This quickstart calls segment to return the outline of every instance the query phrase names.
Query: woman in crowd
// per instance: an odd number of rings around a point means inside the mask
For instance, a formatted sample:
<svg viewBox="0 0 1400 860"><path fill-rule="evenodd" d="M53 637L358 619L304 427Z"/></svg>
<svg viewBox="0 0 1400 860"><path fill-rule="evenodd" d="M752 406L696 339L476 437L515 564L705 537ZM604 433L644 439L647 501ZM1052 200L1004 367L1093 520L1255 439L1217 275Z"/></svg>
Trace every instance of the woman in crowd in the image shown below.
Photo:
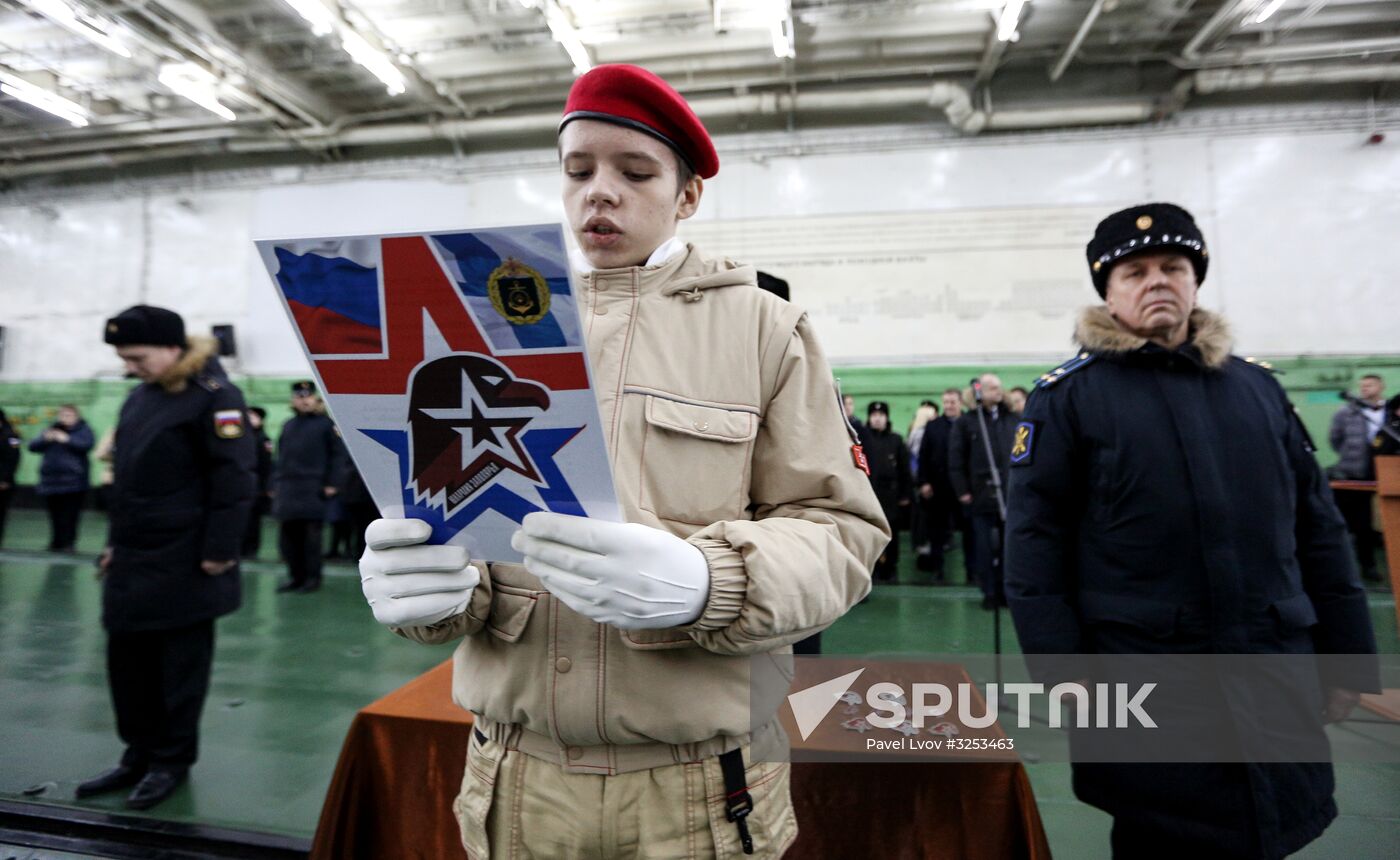
<svg viewBox="0 0 1400 860"><path fill-rule="evenodd" d="M81 509L89 482L89 455L95 443L94 434L73 405L65 404L58 409L57 421L29 443L30 450L42 454L37 491L46 501L51 523L50 551L71 552L75 547Z"/></svg>

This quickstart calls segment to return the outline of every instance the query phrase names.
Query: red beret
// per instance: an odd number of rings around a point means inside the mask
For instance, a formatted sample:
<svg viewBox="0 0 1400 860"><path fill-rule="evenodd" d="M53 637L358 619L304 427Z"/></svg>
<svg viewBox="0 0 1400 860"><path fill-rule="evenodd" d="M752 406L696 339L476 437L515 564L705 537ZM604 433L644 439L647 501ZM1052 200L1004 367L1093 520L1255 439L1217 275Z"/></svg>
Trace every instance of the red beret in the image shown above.
<svg viewBox="0 0 1400 860"><path fill-rule="evenodd" d="M641 67L623 63L597 66L576 79L569 94L559 129L576 119L590 119L613 123L645 133L667 144L681 156L696 174L705 179L715 176L719 169L719 159L708 132L683 97L660 77Z"/></svg>

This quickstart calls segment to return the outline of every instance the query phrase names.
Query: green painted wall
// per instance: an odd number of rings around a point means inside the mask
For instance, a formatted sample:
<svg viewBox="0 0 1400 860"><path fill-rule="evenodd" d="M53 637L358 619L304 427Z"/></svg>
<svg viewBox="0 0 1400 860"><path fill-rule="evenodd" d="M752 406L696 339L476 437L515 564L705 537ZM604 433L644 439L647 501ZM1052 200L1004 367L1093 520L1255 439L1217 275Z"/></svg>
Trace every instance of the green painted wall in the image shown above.
<svg viewBox="0 0 1400 860"><path fill-rule="evenodd" d="M118 413L127 393L136 383L130 381L86 380L73 382L0 382L0 405L26 441L35 437L54 420L58 406L71 403L76 406L98 437L115 424ZM291 416L289 386L294 380L290 377L233 377L249 404L268 409L267 428L275 440L282 424ZM21 484L35 484L40 457L26 450L22 455L17 481ZM94 485L99 480L100 471L95 462L91 472Z"/></svg>
<svg viewBox="0 0 1400 860"><path fill-rule="evenodd" d="M891 426L902 434L906 433L920 401L928 398L938 403L940 392L949 387L965 388L974 375L989 371L999 375L1006 389L1019 385L1030 390L1036 380L1048 367L1024 365L989 366L864 367L836 369L843 392L855 397L857 416L863 419L866 406L870 400L886 400L891 406ZM1327 432L1332 416L1341 405L1337 393L1344 388L1354 392L1358 377L1375 372L1385 378L1387 396L1394 394L1400 384L1400 355L1335 358L1299 357L1267 357L1279 374L1278 379L1287 391L1319 448L1318 457L1324 466L1333 464L1337 458L1327 442Z"/></svg>
<svg viewBox="0 0 1400 860"><path fill-rule="evenodd" d="M973 375L988 371L998 373L1007 389L1019 385L1029 388L1048 367L1024 365L836 368L844 393L853 395L860 415L870 400L878 399L890 402L892 426L901 433L907 430L919 401L927 398L937 401L943 388L965 386ZM1365 373L1377 373L1386 379L1388 395L1400 384L1400 355L1335 358L1298 357L1270 358L1320 449L1318 458L1327 466L1337 459L1326 442L1328 423L1340 404L1336 393L1344 388L1354 390L1356 380ZM0 403L27 441L51 423L58 406L67 402L76 405L99 436L114 423L121 404L133 382L88 380L72 382L0 382ZM293 379L280 377L234 377L250 404L268 409L268 429L274 439L290 413L288 388ZM24 452L18 482L31 485L36 479L39 456ZM94 483L100 470L93 468Z"/></svg>

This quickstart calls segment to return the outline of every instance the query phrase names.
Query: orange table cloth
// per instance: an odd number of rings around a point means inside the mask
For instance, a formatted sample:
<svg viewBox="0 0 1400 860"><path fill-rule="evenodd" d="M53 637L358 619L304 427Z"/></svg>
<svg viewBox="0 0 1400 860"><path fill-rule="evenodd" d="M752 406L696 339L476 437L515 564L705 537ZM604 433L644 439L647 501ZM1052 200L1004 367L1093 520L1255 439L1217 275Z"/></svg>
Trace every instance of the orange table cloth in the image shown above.
<svg viewBox="0 0 1400 860"><path fill-rule="evenodd" d="M877 857L964 860L1048 860L1051 855L1024 766L1016 761L922 764L876 763L794 763L791 788L801 831L788 859ZM320 818L311 854L312 860L466 860L450 804L460 789L472 718L450 700L451 663L450 659L358 712L347 734Z"/></svg>

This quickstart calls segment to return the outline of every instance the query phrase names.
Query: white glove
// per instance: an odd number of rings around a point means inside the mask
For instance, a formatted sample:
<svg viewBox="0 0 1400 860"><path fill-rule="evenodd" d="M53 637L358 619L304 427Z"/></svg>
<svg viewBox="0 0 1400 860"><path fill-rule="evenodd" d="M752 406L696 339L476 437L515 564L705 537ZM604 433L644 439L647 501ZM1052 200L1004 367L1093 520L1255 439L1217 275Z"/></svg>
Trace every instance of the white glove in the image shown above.
<svg viewBox="0 0 1400 860"><path fill-rule="evenodd" d="M366 548L359 565L363 591L377 621L386 625L400 627L427 626L464 612L483 574L470 564L466 548L449 545L421 545L431 534L431 524L418 519L377 519L368 526L365 534Z"/></svg>
<svg viewBox="0 0 1400 860"><path fill-rule="evenodd" d="M610 522L553 513L534 513L527 515L512 539L512 547L524 554L525 569L541 579L547 589L575 611L595 621L626 629L656 629L687 625L700 617L708 597L710 584L709 564L700 549L664 531L639 524Z"/></svg>

